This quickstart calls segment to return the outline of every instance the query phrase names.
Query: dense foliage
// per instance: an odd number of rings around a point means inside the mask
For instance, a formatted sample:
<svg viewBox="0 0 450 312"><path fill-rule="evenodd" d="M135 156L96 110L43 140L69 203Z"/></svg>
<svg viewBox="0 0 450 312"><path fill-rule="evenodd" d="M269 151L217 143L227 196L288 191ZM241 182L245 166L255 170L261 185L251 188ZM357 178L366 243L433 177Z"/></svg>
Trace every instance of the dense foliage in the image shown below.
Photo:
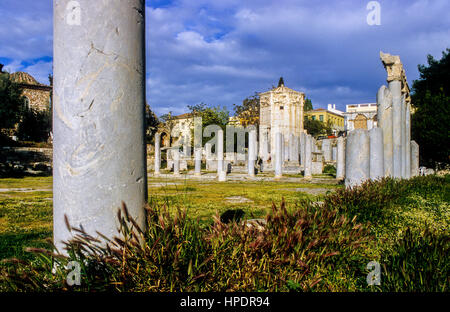
<svg viewBox="0 0 450 312"><path fill-rule="evenodd" d="M421 165L434 166L439 163L450 163L450 48L443 52L443 53L441 60L436 60L430 55L428 55L428 66L423 65L419 65L420 79L413 81L412 92L412 103L417 110L412 116L412 138L420 145Z"/></svg>
<svg viewBox="0 0 450 312"><path fill-rule="evenodd" d="M247 126L252 125L259 126L260 110L260 100L259 95L256 91L255 94L244 99L242 105L238 105L234 104L234 108L235 114L239 119L240 124L246 127Z"/></svg>
<svg viewBox="0 0 450 312"><path fill-rule="evenodd" d="M19 121L23 108L24 100L21 95L21 91L17 84L11 81L8 73L2 72L0 74L0 128L12 128Z"/></svg>
<svg viewBox="0 0 450 312"><path fill-rule="evenodd" d="M18 126L17 135L19 140L23 141L44 142L48 140L50 131L52 130L52 116L51 111L47 110L41 111L36 110L32 108L28 108L23 111L20 122Z"/></svg>

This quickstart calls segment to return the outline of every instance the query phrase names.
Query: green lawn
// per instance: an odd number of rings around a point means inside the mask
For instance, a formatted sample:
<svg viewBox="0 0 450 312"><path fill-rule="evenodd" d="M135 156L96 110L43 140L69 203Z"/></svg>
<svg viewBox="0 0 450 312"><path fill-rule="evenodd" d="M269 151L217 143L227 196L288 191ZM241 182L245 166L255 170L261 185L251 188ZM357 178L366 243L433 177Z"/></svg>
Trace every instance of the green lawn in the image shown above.
<svg viewBox="0 0 450 312"><path fill-rule="evenodd" d="M189 217L198 218L202 224L209 224L216 213L222 213L228 209L242 209L245 213L245 218L256 218L265 216L270 210L272 202L280 203L283 197L291 208L298 199L322 200L325 192L342 187L337 185L284 182L233 181L219 182L212 180L163 179L149 178L149 203L160 204L165 203L171 212L175 212L177 208L187 208ZM46 240L52 238L52 177L28 177L19 179L11 178L0 180L0 259L13 257L24 258L31 257L22 250L26 247L43 247L47 245Z"/></svg>

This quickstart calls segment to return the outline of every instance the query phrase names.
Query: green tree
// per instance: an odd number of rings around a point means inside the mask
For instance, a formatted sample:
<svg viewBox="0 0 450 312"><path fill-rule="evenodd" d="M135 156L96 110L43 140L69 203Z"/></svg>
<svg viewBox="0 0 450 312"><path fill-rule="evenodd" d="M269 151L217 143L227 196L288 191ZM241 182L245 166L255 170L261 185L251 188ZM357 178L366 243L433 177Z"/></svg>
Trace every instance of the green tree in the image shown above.
<svg viewBox="0 0 450 312"><path fill-rule="evenodd" d="M315 137L319 136L320 135L331 135L332 131L331 127L329 123L325 124L325 123L318 120L314 120L310 119L305 116L304 123L304 129L307 130L307 133Z"/></svg>
<svg viewBox="0 0 450 312"><path fill-rule="evenodd" d="M39 111L32 108L24 110L22 114L17 133L19 140L24 141L42 142L47 141L51 128L52 123L51 122L52 117L51 113L48 109L43 111Z"/></svg>
<svg viewBox="0 0 450 312"><path fill-rule="evenodd" d="M0 72L0 128L13 128L20 119L24 106L24 99L21 95L21 91L17 84L11 81L8 73Z"/></svg>
<svg viewBox="0 0 450 312"><path fill-rule="evenodd" d="M202 103L194 105L188 107L193 115L193 116L198 117L202 117L202 134L206 126L213 125L217 125L221 127L225 132L229 119L229 112L226 107L214 106L209 106L202 102ZM211 139L207 137L203 137L202 144L204 144ZM194 137L194 132L193 134L194 129L192 129L192 140Z"/></svg>
<svg viewBox="0 0 450 312"><path fill-rule="evenodd" d="M245 126L252 125L259 126L260 108L260 100L259 95L256 91L255 94L244 99L242 105L238 105L234 104L234 110L235 114L239 119L241 125Z"/></svg>
<svg viewBox="0 0 450 312"><path fill-rule="evenodd" d="M151 110L148 104L146 104L145 109L146 129L146 135L147 143L152 144L154 140L154 135L156 132L160 123L159 119L158 118L155 113Z"/></svg>
<svg viewBox="0 0 450 312"><path fill-rule="evenodd" d="M214 106L209 106L202 102L202 103L194 105L188 107L192 114L197 117L202 117L202 126L203 128L209 125L217 125L224 129L227 124L229 120L229 112L226 107Z"/></svg>
<svg viewBox="0 0 450 312"><path fill-rule="evenodd" d="M304 105L304 112L311 111L309 110L313 110L313 107L312 102L309 98L305 98Z"/></svg>
<svg viewBox="0 0 450 312"><path fill-rule="evenodd" d="M420 79L413 81L412 92L412 104L415 111L412 117L412 139L416 141L420 147L420 161L422 165L429 166L433 166L439 163L450 163L450 92L450 49L443 52L441 60L436 60L429 54L427 60L429 66L419 65Z"/></svg>

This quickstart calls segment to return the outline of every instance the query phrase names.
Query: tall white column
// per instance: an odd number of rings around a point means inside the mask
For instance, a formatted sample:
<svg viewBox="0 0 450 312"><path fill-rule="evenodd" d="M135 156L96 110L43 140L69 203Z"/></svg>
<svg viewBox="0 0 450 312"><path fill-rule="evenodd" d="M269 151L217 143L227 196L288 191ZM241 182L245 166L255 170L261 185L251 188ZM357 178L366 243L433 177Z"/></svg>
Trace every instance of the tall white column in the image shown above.
<svg viewBox="0 0 450 312"><path fill-rule="evenodd" d="M419 175L419 146L415 141L411 141L410 143L411 151L411 176L414 177Z"/></svg>
<svg viewBox="0 0 450 312"><path fill-rule="evenodd" d="M411 108L410 103L407 103L406 107L405 126L405 153L406 173L405 178L409 179L411 176L411 112Z"/></svg>
<svg viewBox="0 0 450 312"><path fill-rule="evenodd" d="M201 170L202 152L202 148L200 147L196 147L194 150L194 158L195 156L194 163L195 163L194 174L196 176L200 176L201 174Z"/></svg>
<svg viewBox="0 0 450 312"><path fill-rule="evenodd" d="M224 167L224 134L223 130L218 130L217 135L217 147L216 145L217 151L217 162L218 160L217 167L217 171L218 175L224 170L223 165Z"/></svg>
<svg viewBox="0 0 450 312"><path fill-rule="evenodd" d="M251 130L249 133L249 142L248 147L249 145L248 152L248 175L251 176L255 176L255 171L256 151L256 130Z"/></svg>
<svg viewBox="0 0 450 312"><path fill-rule="evenodd" d="M378 127L383 130L384 158L384 176L393 176L393 125L392 102L392 94L386 86L382 86L379 90L377 94L377 109Z"/></svg>
<svg viewBox="0 0 450 312"><path fill-rule="evenodd" d="M171 149L171 152L173 156L173 169L174 167L173 174L176 176L180 175L180 152L179 147L178 147Z"/></svg>
<svg viewBox="0 0 450 312"><path fill-rule="evenodd" d="M72 237L65 224L65 214L72 226L81 227L88 233L96 237L96 230L111 239L118 234L117 211L121 206L122 200L127 205L129 213L143 229L146 223L145 205L147 201L146 145L145 138L145 2L140 0L119 1L63 0L53 0L54 11L53 60L54 71L53 114L53 216L54 244L61 250L63 241L67 241Z"/></svg>
<svg viewBox="0 0 450 312"><path fill-rule="evenodd" d="M275 149L272 150L272 155L273 153L275 157L274 162L275 160L275 178L281 178L282 176L283 153L283 137L282 133L278 132L276 133L275 134Z"/></svg>
<svg viewBox="0 0 450 312"><path fill-rule="evenodd" d="M370 159L369 163L370 179L375 180L384 177L384 157L383 134L383 130L380 128L373 128L369 130L370 152Z"/></svg>
<svg viewBox="0 0 450 312"><path fill-rule="evenodd" d="M160 133L156 133L155 136L155 147L154 166L154 173L155 175L159 175L160 174L161 158L161 148L160 150L161 135Z"/></svg>
<svg viewBox="0 0 450 312"><path fill-rule="evenodd" d="M336 171L336 179L341 179L341 180L345 178L345 145L344 138L340 136L337 140L337 150Z"/></svg>
<svg viewBox="0 0 450 312"><path fill-rule="evenodd" d="M306 135L305 138L305 154L304 177L309 179L312 178L312 155L313 143L313 139L311 135Z"/></svg>
<svg viewBox="0 0 450 312"><path fill-rule="evenodd" d="M393 124L392 122L393 134L393 170L392 175L396 178L402 178L402 110L401 87L401 81L397 80L392 80L394 81L389 82L389 89L392 95L392 115Z"/></svg>

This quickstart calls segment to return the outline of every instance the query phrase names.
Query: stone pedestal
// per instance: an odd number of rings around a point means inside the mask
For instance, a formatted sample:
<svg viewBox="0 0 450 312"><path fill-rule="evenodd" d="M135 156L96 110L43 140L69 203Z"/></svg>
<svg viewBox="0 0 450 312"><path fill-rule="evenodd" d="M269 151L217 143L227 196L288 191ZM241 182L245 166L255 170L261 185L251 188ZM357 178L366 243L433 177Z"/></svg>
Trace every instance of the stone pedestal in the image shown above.
<svg viewBox="0 0 450 312"><path fill-rule="evenodd" d="M123 202L127 204L128 211L140 227L145 228L146 220L145 205L147 201L146 149L144 125L145 105L145 1L135 0L124 1L54 0L53 5L54 11L53 62L54 70L53 103L53 133L54 161L53 184L53 233L55 246L62 251L62 241L68 241L72 236L65 224L65 214L73 227L81 227L89 234L97 237L96 230L111 239L118 234L117 211Z"/></svg>
<svg viewBox="0 0 450 312"><path fill-rule="evenodd" d="M194 156L195 158L194 163L195 168L194 169L194 175L197 176L201 176L201 171L202 153L202 149L201 147L197 147L194 151Z"/></svg>

